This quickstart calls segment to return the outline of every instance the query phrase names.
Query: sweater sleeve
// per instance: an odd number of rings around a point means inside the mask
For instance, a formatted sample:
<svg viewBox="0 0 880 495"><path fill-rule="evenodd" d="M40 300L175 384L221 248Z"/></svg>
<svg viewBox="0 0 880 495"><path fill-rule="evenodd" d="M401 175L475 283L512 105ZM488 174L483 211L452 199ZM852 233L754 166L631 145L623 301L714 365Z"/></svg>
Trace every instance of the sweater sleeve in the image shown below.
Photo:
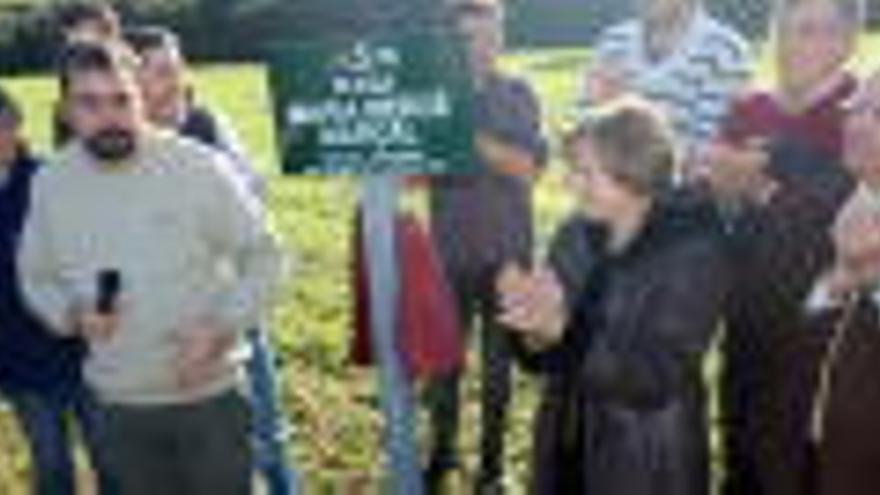
<svg viewBox="0 0 880 495"><path fill-rule="evenodd" d="M228 263L232 270L233 282L215 294L213 307L217 315L231 328L242 331L255 327L260 321L285 270L284 261L275 238L267 226L264 210L254 196L232 177L223 155L215 154L216 166L206 168L205 202L207 207L204 212L208 235L218 257Z"/></svg>
<svg viewBox="0 0 880 495"><path fill-rule="evenodd" d="M63 267L56 253L53 240L52 225L48 203L50 196L44 175L40 173L34 180L30 212L24 227L18 254L18 268L23 292L26 302L39 318L53 331L61 335L71 335L74 330L69 321L75 302L75 295L64 275Z"/></svg>
<svg viewBox="0 0 880 495"><path fill-rule="evenodd" d="M242 181L248 191L262 202L266 199L267 186L264 177L259 174L253 162L249 159L248 154L235 128L226 116L222 114L214 114L218 142L221 149L228 153L229 157L228 163L232 167L235 177Z"/></svg>

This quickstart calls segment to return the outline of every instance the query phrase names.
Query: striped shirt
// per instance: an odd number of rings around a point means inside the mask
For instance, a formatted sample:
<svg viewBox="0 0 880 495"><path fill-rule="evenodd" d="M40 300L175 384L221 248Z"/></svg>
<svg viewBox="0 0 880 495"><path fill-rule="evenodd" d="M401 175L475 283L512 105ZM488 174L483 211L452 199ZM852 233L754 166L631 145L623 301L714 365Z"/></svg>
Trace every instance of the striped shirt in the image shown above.
<svg viewBox="0 0 880 495"><path fill-rule="evenodd" d="M715 137L723 117L728 113L732 100L744 87L750 77L751 53L749 45L740 35L699 10L675 49L663 59L653 59L648 53L643 21L634 20L609 28L599 39L595 52L594 67L614 72L628 88L665 109L675 128L689 149ZM585 88L585 103L589 107L591 96Z"/></svg>

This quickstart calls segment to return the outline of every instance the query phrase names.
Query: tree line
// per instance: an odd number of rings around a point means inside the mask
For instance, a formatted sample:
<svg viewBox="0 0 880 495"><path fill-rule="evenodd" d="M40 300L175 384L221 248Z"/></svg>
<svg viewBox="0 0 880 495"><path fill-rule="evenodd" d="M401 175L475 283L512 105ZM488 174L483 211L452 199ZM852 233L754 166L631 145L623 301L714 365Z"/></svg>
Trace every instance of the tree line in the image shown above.
<svg viewBox="0 0 880 495"><path fill-rule="evenodd" d="M443 22L435 0L115 0L113 4L119 9L128 24L161 24L172 28L182 35L189 57L199 61L232 61L260 59L272 43L292 39L306 39L317 36L352 36L378 23L415 28ZM588 46L599 30L629 13L637 0L508 0L508 29L512 44L519 47L542 46ZM6 74L50 68L59 43L56 25L58 8L68 0L0 0L0 73ZM709 0L710 9L753 38L765 35L772 0ZM880 2L871 2L874 26L880 24Z"/></svg>

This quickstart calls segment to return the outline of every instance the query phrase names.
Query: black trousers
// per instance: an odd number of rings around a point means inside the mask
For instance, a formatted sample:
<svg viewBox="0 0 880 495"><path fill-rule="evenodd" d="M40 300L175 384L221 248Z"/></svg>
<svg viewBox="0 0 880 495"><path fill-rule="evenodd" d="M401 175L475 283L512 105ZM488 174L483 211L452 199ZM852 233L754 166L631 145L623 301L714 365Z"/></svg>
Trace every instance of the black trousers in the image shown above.
<svg viewBox="0 0 880 495"><path fill-rule="evenodd" d="M236 391L189 405L136 407L116 405L105 406L107 415L106 448L120 481L121 491L124 495L247 495L251 493L252 473L252 454L248 432L250 427L249 405Z"/></svg>
<svg viewBox="0 0 880 495"><path fill-rule="evenodd" d="M481 338L482 374L480 400L481 404L480 481L495 481L504 475L505 437L511 390L513 352L509 332L497 322L498 308L494 279L498 270L488 269L478 273L448 273L449 280L458 303L463 328L468 338L475 329ZM463 373L458 372L436 379L428 387L426 393L427 404L431 414L432 434L431 466L437 468L450 467L456 464L461 405L460 388Z"/></svg>

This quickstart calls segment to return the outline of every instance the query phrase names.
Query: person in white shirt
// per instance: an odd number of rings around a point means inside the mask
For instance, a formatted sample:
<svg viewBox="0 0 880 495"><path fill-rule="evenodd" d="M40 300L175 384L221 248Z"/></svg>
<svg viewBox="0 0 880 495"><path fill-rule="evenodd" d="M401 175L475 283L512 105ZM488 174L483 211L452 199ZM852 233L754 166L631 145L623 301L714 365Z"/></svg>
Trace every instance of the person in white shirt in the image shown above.
<svg viewBox="0 0 880 495"><path fill-rule="evenodd" d="M249 409L241 391L241 349L246 331L259 324L282 267L277 245L266 225L262 208L228 173L224 154L148 124L135 78L135 61L120 45L76 44L66 49L59 68L63 107L75 136L35 178L31 214L25 225L19 262L25 297L41 319L58 335L78 335L88 343L89 355L84 366L86 381L95 392L107 418L102 442L124 494L244 495L251 492L252 453L249 437Z"/></svg>

